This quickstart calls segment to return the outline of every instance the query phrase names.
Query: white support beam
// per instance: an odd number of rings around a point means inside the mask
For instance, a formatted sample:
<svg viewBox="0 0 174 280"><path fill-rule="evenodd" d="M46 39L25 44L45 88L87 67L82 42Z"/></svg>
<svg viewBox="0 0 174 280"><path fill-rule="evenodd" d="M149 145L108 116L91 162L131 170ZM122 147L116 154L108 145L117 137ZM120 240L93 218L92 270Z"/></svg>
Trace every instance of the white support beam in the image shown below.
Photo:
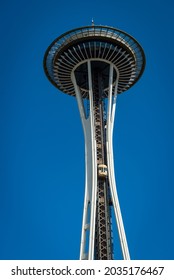
<svg viewBox="0 0 174 280"><path fill-rule="evenodd" d="M117 86L118 84L119 74L117 71L117 78L115 86L114 97L113 94L113 65L111 64L110 66L109 83L108 108L107 121L107 159L108 167L109 183L111 194L116 220L121 247L122 251L123 257L125 260L129 260L130 256L124 228L121 212L119 202L116 185L115 175L114 170L113 149L113 129L115 112L116 108Z"/></svg>
<svg viewBox="0 0 174 280"><path fill-rule="evenodd" d="M94 127L95 129L93 110L93 96L92 83L91 68L91 64L90 59L87 63L88 70L89 94L89 101L90 105L89 112L89 116L86 120L84 107L82 97L78 86L76 80L74 70L71 77L75 90L78 105L83 127L85 140L85 161L86 169L85 188L84 207L83 214L82 229L81 240L80 255L80 259L84 259L93 260L94 258L94 252L95 232L96 210L96 204L97 182L97 168L96 149L95 132ZM89 230L89 240L87 240L87 230ZM89 222L89 227L87 226Z"/></svg>

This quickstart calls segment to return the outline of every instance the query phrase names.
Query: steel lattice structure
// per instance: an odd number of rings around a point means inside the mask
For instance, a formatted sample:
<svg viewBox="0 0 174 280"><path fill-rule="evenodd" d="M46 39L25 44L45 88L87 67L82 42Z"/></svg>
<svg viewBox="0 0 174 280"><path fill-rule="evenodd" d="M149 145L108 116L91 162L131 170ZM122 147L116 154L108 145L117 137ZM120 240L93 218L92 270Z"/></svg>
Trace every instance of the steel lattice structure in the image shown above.
<svg viewBox="0 0 174 280"><path fill-rule="evenodd" d="M85 140L85 154L86 170L85 191L80 254L80 259L86 259L90 260L97 259L113 259L113 250L111 208L113 208L115 215L121 247L124 259L130 259L128 247L118 198L114 171L113 148L112 138L117 95L127 90L136 83L142 74L145 66L145 56L142 48L136 40L126 33L111 27L93 25L75 29L65 33L59 37L50 45L45 54L44 61L44 69L47 76L54 86L65 93L76 97L79 109L83 127Z"/></svg>

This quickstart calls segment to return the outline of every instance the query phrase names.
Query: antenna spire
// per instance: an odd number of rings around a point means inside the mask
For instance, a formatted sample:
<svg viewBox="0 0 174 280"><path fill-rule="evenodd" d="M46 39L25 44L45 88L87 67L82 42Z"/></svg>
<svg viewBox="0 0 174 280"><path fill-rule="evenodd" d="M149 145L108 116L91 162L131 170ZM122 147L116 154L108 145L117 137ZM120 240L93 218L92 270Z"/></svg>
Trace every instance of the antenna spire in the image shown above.
<svg viewBox="0 0 174 280"><path fill-rule="evenodd" d="M92 17L92 26L94 26L94 21Z"/></svg>

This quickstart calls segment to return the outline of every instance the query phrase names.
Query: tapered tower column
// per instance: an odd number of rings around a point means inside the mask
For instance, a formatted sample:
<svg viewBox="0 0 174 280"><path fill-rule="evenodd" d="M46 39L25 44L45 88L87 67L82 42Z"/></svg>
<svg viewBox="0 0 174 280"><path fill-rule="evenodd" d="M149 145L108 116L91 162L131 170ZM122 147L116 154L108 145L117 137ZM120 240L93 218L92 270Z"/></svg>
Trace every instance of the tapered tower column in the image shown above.
<svg viewBox="0 0 174 280"><path fill-rule="evenodd" d="M44 62L45 72L52 83L58 88L68 94L76 97L83 127L85 142L85 164L86 168L85 189L83 217L80 251L80 259L86 259L91 260L95 259L102 260L113 259L113 246L111 209L113 208L116 221L123 259L130 259L129 251L118 198L115 178L112 141L117 95L126 90L136 82L143 72L145 60L143 51L137 41L127 34L119 30L110 27L100 26L89 26L70 31L64 34L54 41L48 49L45 55Z"/></svg>

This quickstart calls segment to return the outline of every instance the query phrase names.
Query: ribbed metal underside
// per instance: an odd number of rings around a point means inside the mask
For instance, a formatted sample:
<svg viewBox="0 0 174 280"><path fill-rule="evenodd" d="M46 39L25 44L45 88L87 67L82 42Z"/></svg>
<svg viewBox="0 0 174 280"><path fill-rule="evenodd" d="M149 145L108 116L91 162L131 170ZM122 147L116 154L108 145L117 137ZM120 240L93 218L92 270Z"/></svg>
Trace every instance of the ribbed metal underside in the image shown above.
<svg viewBox="0 0 174 280"><path fill-rule="evenodd" d="M134 38L119 30L104 26L95 26L91 27L85 27L73 30L64 34L55 40L48 49L45 55L44 64L45 72L52 83L60 90L70 95L75 95L74 88L71 78L71 74L73 69L88 60L101 60L113 63L119 74L118 93L124 92L128 89L135 83L142 73L144 68L144 54L141 47ZM83 98L88 97L88 90L82 87L81 90ZM108 92L108 88L104 88L105 95L107 96Z"/></svg>

